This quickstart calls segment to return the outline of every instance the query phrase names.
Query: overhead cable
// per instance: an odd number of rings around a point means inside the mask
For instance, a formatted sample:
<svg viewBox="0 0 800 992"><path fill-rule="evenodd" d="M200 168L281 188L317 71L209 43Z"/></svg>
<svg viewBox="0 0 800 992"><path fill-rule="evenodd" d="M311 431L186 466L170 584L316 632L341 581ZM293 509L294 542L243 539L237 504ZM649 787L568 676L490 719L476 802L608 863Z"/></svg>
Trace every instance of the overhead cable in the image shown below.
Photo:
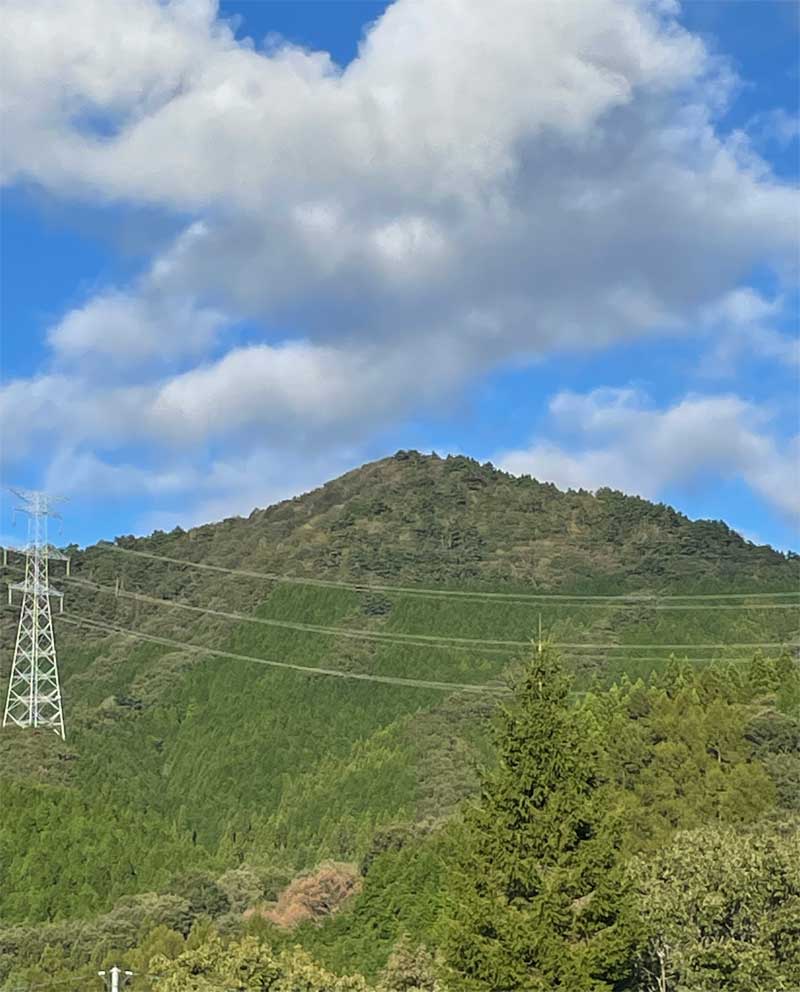
<svg viewBox="0 0 800 992"><path fill-rule="evenodd" d="M465 683L455 683L387 676L309 666L215 649L142 632L69 614L58 615L58 620L76 626L86 626L111 633L205 655L254 663L276 668L287 669L310 675L319 675L351 680L374 682L398 686L447 691L463 691L476 693L505 694L510 691L506 687Z"/></svg>
<svg viewBox="0 0 800 992"><path fill-rule="evenodd" d="M529 593L436 589L292 576L210 564L102 543L95 546L93 550L113 552L204 570L279 583L344 589L357 592L371 592L431 598L456 598L476 600L518 602L563 602L568 605L596 603L603 609L612 604L624 606L646 606L658 610L710 609L799 609L800 603L782 604L686 605L682 603L673 604L675 600L760 599L772 598L799 597L800 592L754 592L707 594L636 594L606 595Z"/></svg>
<svg viewBox="0 0 800 992"><path fill-rule="evenodd" d="M153 605L173 608L232 620L300 631L414 646L458 649L511 650L531 647L532 640L498 640L458 637L458 636L360 630L260 617L191 604L185 602L99 584L72 576L70 582L99 592ZM794 647L798 646L786 641L750 642L628 643L566 642L548 641L550 646L561 649L614 651L625 650L676 650L697 648L706 649L749 649Z"/></svg>

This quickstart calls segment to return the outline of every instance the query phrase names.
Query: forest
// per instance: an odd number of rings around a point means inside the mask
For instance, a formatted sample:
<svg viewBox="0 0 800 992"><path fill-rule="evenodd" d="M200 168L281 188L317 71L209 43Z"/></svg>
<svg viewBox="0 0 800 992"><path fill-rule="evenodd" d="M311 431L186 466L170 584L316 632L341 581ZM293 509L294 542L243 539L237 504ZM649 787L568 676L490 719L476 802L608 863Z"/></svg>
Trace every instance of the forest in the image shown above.
<svg viewBox="0 0 800 992"><path fill-rule="evenodd" d="M67 740L19 729L0 733L0 989L100 987L96 971L116 964L133 972L131 989L422 992L507 992L634 990L661 992L759 992L800 987L800 672L798 668L798 557L751 545L720 522L693 522L667 507L613 492L567 492L467 460L398 452L292 501L217 524L71 551L65 615L56 625L65 694ZM3 612L2 675L8 672L14 615ZM6 579L17 581L19 563L10 559Z"/></svg>

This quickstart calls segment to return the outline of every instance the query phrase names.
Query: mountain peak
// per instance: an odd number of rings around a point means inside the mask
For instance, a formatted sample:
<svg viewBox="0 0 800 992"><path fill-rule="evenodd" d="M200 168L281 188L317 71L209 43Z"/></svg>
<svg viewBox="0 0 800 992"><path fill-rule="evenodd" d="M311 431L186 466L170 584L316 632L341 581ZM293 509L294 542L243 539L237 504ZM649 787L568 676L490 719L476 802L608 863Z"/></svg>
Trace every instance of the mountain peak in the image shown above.
<svg viewBox="0 0 800 992"><path fill-rule="evenodd" d="M667 592L791 586L798 579L794 558L748 542L721 521L693 521L671 507L609 489L565 491L527 476L515 476L464 455L425 454L412 450L401 450L388 457L362 465L312 491L251 514L247 519L235 518L181 532L144 539L144 546L156 545L176 557L199 558L301 576L390 583L462 585L472 588L526 588L547 592Z"/></svg>

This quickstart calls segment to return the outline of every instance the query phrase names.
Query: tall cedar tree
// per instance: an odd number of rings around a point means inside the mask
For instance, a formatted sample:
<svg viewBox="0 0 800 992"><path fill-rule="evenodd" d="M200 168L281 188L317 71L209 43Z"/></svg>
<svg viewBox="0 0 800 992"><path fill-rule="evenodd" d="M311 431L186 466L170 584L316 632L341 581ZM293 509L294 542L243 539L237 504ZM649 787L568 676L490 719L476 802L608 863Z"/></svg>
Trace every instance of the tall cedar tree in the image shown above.
<svg viewBox="0 0 800 992"><path fill-rule="evenodd" d="M498 767L484 779L480 800L465 816L460 854L450 878L448 921L441 936L449 985L465 992L497 992L501 990L596 992L633 988L630 975L636 931L618 864L618 831L602 806L594 774L593 743L580 725L578 713L569 703L570 681L552 649L535 653L517 686L513 705L503 710L498 735Z"/></svg>

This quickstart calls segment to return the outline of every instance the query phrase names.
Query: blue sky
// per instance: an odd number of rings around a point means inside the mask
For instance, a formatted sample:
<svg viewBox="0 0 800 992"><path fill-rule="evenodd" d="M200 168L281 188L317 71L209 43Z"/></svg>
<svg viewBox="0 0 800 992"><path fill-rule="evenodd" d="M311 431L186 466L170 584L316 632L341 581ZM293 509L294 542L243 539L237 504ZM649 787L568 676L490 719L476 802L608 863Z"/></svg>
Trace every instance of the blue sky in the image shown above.
<svg viewBox="0 0 800 992"><path fill-rule="evenodd" d="M404 448L464 453L567 486L611 486L671 503L691 516L722 518L753 540L796 550L798 540L798 6L770 0L637 4L614 0L484 6L435 0L270 2L122 0L113 11L99 0L65 0L55 17L41 4L10 0L4 58L11 96L1 209L3 482L66 494L63 540L83 542L220 518L306 490L364 461ZM13 540L9 498L4 499L0 531Z"/></svg>

